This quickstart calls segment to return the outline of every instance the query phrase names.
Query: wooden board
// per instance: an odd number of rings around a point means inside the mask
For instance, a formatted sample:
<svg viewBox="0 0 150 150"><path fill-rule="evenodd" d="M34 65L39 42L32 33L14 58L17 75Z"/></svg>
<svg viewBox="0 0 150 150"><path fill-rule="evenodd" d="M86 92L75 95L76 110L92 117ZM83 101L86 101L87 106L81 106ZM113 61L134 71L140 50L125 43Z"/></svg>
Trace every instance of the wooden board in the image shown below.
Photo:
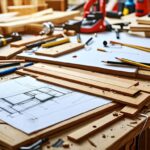
<svg viewBox="0 0 150 150"><path fill-rule="evenodd" d="M140 107L144 106L145 103L149 100L150 100L150 94L141 92L137 95L133 97L131 97L119 94L112 92L106 91L96 88L79 84L71 82L56 78L44 76L40 75L42 76L37 77L37 79L44 82L49 83L60 86L71 89L79 91L85 93L93 95L102 97L113 100L114 102L118 102L119 103L124 104L135 107Z"/></svg>
<svg viewBox="0 0 150 150"><path fill-rule="evenodd" d="M130 79L123 78L111 75L99 73L83 70L75 68L68 67L56 65L51 64L37 63L33 65L36 67L41 68L49 70L50 69L54 71L58 71L64 73L67 71L69 71L68 74L77 75L80 77L83 77L88 79L92 79L92 80L104 83L113 85L126 88L131 88L129 87L135 86L139 84L138 81L137 81Z"/></svg>
<svg viewBox="0 0 150 150"><path fill-rule="evenodd" d="M84 76L78 76L78 75L76 76L77 73L75 71L74 74L65 73L68 72L64 70L64 72L58 71L54 68L55 69L46 69L38 67L30 66L32 67L26 67L24 70L30 71L36 73L43 75L46 75L51 77L55 77L59 79L63 79L64 80L73 82L89 86L98 88L109 91L114 91L118 93L121 93L125 95L133 96L139 92L139 90L131 88L124 88L117 86L109 84L108 84L90 79L84 78ZM62 69L57 69L60 70Z"/></svg>
<svg viewBox="0 0 150 150"><path fill-rule="evenodd" d="M7 13L8 12L7 5L8 7L8 3L7 0L0 0L0 6L2 13Z"/></svg>
<svg viewBox="0 0 150 150"><path fill-rule="evenodd" d="M141 17L137 19L137 22L140 24L145 24L150 25L150 17L146 16L142 17Z"/></svg>
<svg viewBox="0 0 150 150"><path fill-rule="evenodd" d="M38 55L48 56L52 57L56 57L70 53L81 49L82 48L84 48L84 44L78 43L66 43L64 44L50 48L43 49L41 50L37 50L35 53Z"/></svg>
<svg viewBox="0 0 150 150"><path fill-rule="evenodd" d="M135 117L133 116L137 115L137 113L141 110L139 109L134 107L126 106L120 111L124 114L126 115L124 116Z"/></svg>
<svg viewBox="0 0 150 150"><path fill-rule="evenodd" d="M95 121L79 129L68 135L68 137L70 140L77 141L81 141L83 138L88 137L90 137L88 136L98 131L103 128L112 124L116 121L123 117L123 114L121 113L115 112L113 112L109 114L99 119L98 119Z"/></svg>
<svg viewBox="0 0 150 150"><path fill-rule="evenodd" d="M129 88L134 85L137 85L138 83L139 82L128 79L123 78L114 76L112 75L105 74L89 71L75 68L62 66L49 64L39 63L38 63L33 66L37 67L42 68L44 69L56 71L62 73L64 73L72 75L77 75L75 76L80 77L96 81L109 84L118 86L120 87Z"/></svg>
<svg viewBox="0 0 150 150"><path fill-rule="evenodd" d="M146 25L134 23L130 25L130 30L134 32L150 32L150 25Z"/></svg>
<svg viewBox="0 0 150 150"><path fill-rule="evenodd" d="M20 15L27 15L32 14L36 12L37 12L37 6L31 5L22 5L18 6L8 6L8 11L11 12L19 12Z"/></svg>
<svg viewBox="0 0 150 150"><path fill-rule="evenodd" d="M87 120L91 118L93 118L97 116L102 115L107 112L108 113L118 107L118 105L114 103L110 103L110 104L105 105L101 107L95 109L86 113L80 115L65 121L55 125L47 128L31 135L28 135L6 124L1 124L0 129L0 137L1 141L0 142L0 146L2 146L6 148L7 149L15 150L19 148L21 146L28 144L33 144L33 142L37 141L37 140L42 138L47 137L54 134L54 133L58 133L60 131L67 129L72 126L74 126L79 123ZM6 130L8 131L10 132L6 132Z"/></svg>
<svg viewBox="0 0 150 150"><path fill-rule="evenodd" d="M19 47L12 47L4 49L1 49L0 52L0 59L7 59L11 58L17 54L23 51L25 48L26 47L23 46Z"/></svg>
<svg viewBox="0 0 150 150"><path fill-rule="evenodd" d="M5 17L1 18L0 21L1 23L5 23L17 21L28 19L34 18L34 19L39 17L42 16L50 14L54 13L52 12L54 11L50 8L42 11L40 11L30 15L19 16L13 17L12 15L11 19L9 16L9 18ZM9 15L10 14L14 14L12 13L6 13ZM42 25L41 26L42 28Z"/></svg>
<svg viewBox="0 0 150 150"><path fill-rule="evenodd" d="M14 42L13 42L9 45L12 47L16 47L25 46L25 45L33 43L41 40L45 40L54 36L42 35L44 36L36 36L26 39L21 40Z"/></svg>
<svg viewBox="0 0 150 150"><path fill-rule="evenodd" d="M143 79L150 80L150 71L146 70L140 70L142 69L138 70L137 77Z"/></svg>
<svg viewBox="0 0 150 150"><path fill-rule="evenodd" d="M40 23L48 21L52 21L50 22L58 24L60 23L63 23L69 20L69 19L73 19L75 16L79 15L79 11L63 12L58 11L56 12L57 11L53 12L54 13L50 14L38 17L36 19L32 18L29 18L25 20L16 21L12 22L4 23L0 23L0 28L2 28L3 32L7 33L8 34L15 31L17 31L13 29L15 28L24 27L25 25L35 23Z"/></svg>

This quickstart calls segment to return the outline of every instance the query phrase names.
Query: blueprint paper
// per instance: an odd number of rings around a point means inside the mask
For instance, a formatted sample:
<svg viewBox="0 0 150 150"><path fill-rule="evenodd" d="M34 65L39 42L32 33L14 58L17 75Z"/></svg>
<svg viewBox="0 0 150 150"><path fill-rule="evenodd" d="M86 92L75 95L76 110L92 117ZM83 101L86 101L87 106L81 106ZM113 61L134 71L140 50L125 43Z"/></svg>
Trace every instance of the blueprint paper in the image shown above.
<svg viewBox="0 0 150 150"><path fill-rule="evenodd" d="M4 121L14 127L28 134L30 134L37 131L56 124L63 121L96 108L109 103L112 102L103 98L92 96L78 92L77 92L56 86L38 81L31 77L26 76L8 81L0 84L0 98L0 119Z"/></svg>

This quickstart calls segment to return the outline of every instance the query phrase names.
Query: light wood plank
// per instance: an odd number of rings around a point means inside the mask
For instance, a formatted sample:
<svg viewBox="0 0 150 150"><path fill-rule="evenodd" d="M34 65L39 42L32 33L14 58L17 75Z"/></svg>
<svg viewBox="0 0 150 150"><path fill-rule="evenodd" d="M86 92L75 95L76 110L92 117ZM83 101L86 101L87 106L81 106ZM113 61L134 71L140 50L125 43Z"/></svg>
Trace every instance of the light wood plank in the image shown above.
<svg viewBox="0 0 150 150"><path fill-rule="evenodd" d="M131 97L115 93L107 91L102 90L97 88L92 87L79 84L75 83L74 83L60 79L51 77L43 76L42 75L37 78L37 79L44 82L49 83L56 85L58 85L67 88L79 91L85 93L93 95L102 97L113 100L115 102L121 103L122 104L126 104L130 106L136 107L140 107L141 108L149 99L150 101L150 94L141 92L137 96L133 97Z"/></svg>
<svg viewBox="0 0 150 150"><path fill-rule="evenodd" d="M99 73L83 70L70 67L66 67L57 65L53 65L41 63L38 63L33 66L37 67L42 68L44 69L56 71L61 73L65 73L71 75L77 75L75 76L80 77L92 80L97 81L104 83L105 83L118 86L120 87L129 88L134 85L136 85L139 83L136 81L130 80L123 78L117 77L110 75Z"/></svg>
<svg viewBox="0 0 150 150"><path fill-rule="evenodd" d="M125 88L109 84L106 83L93 80L92 79L84 78L84 76L76 76L76 72L73 73L75 74L69 74L65 73L65 69L64 72L60 72L54 69L55 70L51 69L40 68L38 67L32 66L30 67L26 67L25 70L30 71L36 73L38 73L42 75L45 75L54 77L68 81L74 82L76 83L80 83L84 85L88 85L89 86L98 88L110 91L114 91L118 93L121 93L125 95L133 96L137 93L140 91L136 89Z"/></svg>
<svg viewBox="0 0 150 150"><path fill-rule="evenodd" d="M92 134L107 126L108 126L118 120L122 118L123 116L123 114L122 113L114 112L112 113L111 113L91 123L79 129L68 135L68 137L70 140L77 141L81 141L83 138L88 137Z"/></svg>
<svg viewBox="0 0 150 150"><path fill-rule="evenodd" d="M78 43L66 43L64 44L50 48L38 50L35 52L35 54L45 56L56 57L60 56L76 51L81 49L84 48L84 44Z"/></svg>

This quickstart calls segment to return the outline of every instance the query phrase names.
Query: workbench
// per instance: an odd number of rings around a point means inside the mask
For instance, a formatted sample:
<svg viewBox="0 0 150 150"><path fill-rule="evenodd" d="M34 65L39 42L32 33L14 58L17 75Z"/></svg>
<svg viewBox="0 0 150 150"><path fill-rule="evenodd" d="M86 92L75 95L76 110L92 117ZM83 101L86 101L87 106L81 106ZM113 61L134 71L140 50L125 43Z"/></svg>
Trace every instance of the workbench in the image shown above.
<svg viewBox="0 0 150 150"><path fill-rule="evenodd" d="M144 150L148 150L150 147L148 140L150 133L149 135L150 118L149 103L145 103L147 104L141 107L143 107L136 115L132 117L124 116L120 118L114 122L110 122L105 126L101 128L95 132L84 138L78 141L70 140L68 137L71 133L80 129L110 114L116 115L116 111L118 113L125 105L115 104L116 101L98 108L65 121L31 135L28 135L20 131L1 121L0 128L0 148L3 150L18 150L19 147L27 144L32 144L40 139L47 137L49 139L42 146L42 150L67 150L65 149L72 150L104 150L102 149L112 150L116 149L121 150L126 150L135 149L139 147ZM100 74L108 80L118 78L119 81L124 80L129 82L134 82L139 84L133 84L133 86L146 93L150 93L149 88L150 83L149 79L150 75L148 70L145 74L141 74L135 78L133 76L129 77L124 77L116 75ZM115 33L105 33L104 35L98 34L98 36L101 40L104 39L108 39L115 38ZM38 75L33 72L28 71L33 69L31 68L27 69L18 71L18 73L24 75L26 74L35 77ZM1 77L1 82L3 82L15 78L20 77L20 75L16 74L12 74L7 76ZM72 71L81 72L88 75L98 74L98 73L82 70L74 69L72 67ZM125 38L126 33L121 33L121 38L125 41L129 38ZM90 37L88 35L84 35L84 42ZM66 67L62 66L61 67L55 64L57 68L66 69ZM132 37L130 42L134 42L134 38ZM102 43L98 42L99 46L102 47ZM98 127L94 124L93 127L95 129ZM95 48L92 52L98 51ZM111 117L108 117L107 120L111 120ZM144 45L149 46L148 42ZM143 73L145 71L141 70L139 71ZM141 43L145 40L142 38ZM141 77L146 79L140 79L140 75ZM48 64L52 67L54 65ZM38 66L42 65L39 63ZM5 47L3 50L7 48ZM101 54L102 52L98 52ZM67 56L63 56L64 58ZM72 56L72 54L69 55Z"/></svg>

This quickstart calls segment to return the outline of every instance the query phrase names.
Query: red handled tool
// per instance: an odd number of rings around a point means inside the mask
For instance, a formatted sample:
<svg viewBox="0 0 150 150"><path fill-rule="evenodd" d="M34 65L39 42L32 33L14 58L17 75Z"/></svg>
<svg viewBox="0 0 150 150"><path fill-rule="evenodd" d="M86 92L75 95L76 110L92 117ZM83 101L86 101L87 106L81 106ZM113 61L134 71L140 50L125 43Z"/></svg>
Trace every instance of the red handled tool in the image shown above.
<svg viewBox="0 0 150 150"><path fill-rule="evenodd" d="M137 0L136 5L136 16L140 17L146 15L150 13L150 0Z"/></svg>
<svg viewBox="0 0 150 150"><path fill-rule="evenodd" d="M84 6L84 18L81 25L80 32L85 33L90 33L101 32L106 30L106 25L107 27L105 20L104 21L106 13L105 7L106 9L106 0L89 0Z"/></svg>

